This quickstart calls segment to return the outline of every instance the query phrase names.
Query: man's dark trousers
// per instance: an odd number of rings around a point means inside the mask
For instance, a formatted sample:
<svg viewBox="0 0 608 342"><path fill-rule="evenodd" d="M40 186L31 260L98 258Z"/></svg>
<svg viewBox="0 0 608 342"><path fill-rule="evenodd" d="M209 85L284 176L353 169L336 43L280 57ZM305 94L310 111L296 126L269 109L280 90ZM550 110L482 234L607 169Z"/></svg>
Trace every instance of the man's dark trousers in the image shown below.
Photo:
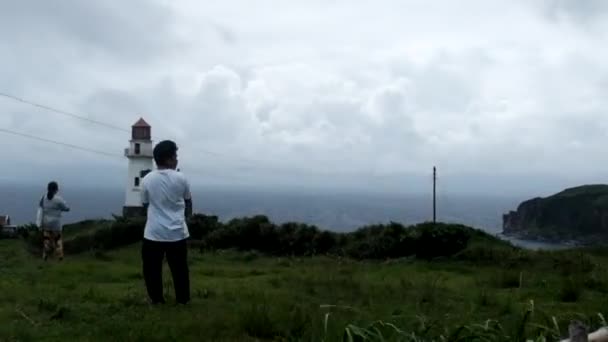
<svg viewBox="0 0 608 342"><path fill-rule="evenodd" d="M166 302L163 294L162 265L165 255L172 274L176 300L180 304L187 304L190 300L190 289L189 272L187 260L187 243L186 239L173 242L162 242L143 239L142 248L143 273L147 291L152 303L157 304Z"/></svg>

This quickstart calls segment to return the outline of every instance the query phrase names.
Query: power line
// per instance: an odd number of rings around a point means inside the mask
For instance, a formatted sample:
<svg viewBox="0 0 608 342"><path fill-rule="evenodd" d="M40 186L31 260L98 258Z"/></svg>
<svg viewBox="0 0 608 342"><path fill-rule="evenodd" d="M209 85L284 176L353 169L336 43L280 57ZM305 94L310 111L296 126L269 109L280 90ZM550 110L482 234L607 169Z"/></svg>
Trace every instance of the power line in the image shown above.
<svg viewBox="0 0 608 342"><path fill-rule="evenodd" d="M115 153L110 153L85 147L63 142L40 137L33 135L19 132L3 128L0 128L0 133L2 133L38 141L52 144L86 152L102 155L108 157L124 159L123 155ZM203 169L192 165L187 165L186 169L192 170L191 175L205 175L218 178L223 178L224 180L239 181L244 181L244 179L240 176L228 174L224 171L216 172L210 172L210 170Z"/></svg>
<svg viewBox="0 0 608 342"><path fill-rule="evenodd" d="M128 130L115 125L88 118L88 117L58 109L31 101L20 98L16 96L5 93L0 92L0 96L22 103L57 113L63 115L78 119L102 126L112 129L124 132L131 132Z"/></svg>
<svg viewBox="0 0 608 342"><path fill-rule="evenodd" d="M115 125L86 117L85 115L77 114L35 102L31 100L27 100L4 92L0 92L0 96L15 101L66 116L75 119L81 120L115 130L117 131L130 133L131 131ZM260 168L288 171L292 171L292 168L287 168L282 166L278 166L280 163L257 160L246 158L234 155L228 155L224 153L215 152L210 150L193 147L189 147L184 149L223 159L229 162L244 165L248 165ZM49 143L53 141L45 141ZM102 152L103 154L107 154L106 152ZM33 138L40 140L36 137Z"/></svg>
<svg viewBox="0 0 608 342"><path fill-rule="evenodd" d="M71 144L53 140L39 137L35 136L6 129L0 128L0 132L12 135L30 139L58 145L78 150L94 153L110 157L118 157L122 158L123 156L120 155L97 150L79 146Z"/></svg>
<svg viewBox="0 0 608 342"><path fill-rule="evenodd" d="M32 101L21 98L4 92L0 92L0 96L4 97L8 99L32 106L47 110L59 114L72 118L81 120L115 130L130 133L131 131L115 125L97 120L91 119L83 115L77 114ZM209 150L197 148L192 148L193 151L220 158L235 159L236 162L242 161L240 162L251 164L259 164L259 161L255 161L239 157L231 156Z"/></svg>
<svg viewBox="0 0 608 342"><path fill-rule="evenodd" d="M4 97L8 99L32 106L46 110L75 119L81 120L118 131L130 133L130 130L119 127L115 125L97 120L91 119L83 115L73 113L29 100L24 99L13 95L2 92L0 92L0 96ZM245 164L257 166L261 166L262 162L236 156L232 156L208 150L194 147L196 148L188 148L189 150L218 158L221 158L230 162L241 164Z"/></svg>
<svg viewBox="0 0 608 342"><path fill-rule="evenodd" d="M3 133L21 137L38 141L49 143L82 151L103 155L108 157L119 158L124 158L124 156L118 154L105 152L76 145L53 140L32 135L14 131L2 128L0 128L0 133ZM198 168L192 168L192 174L204 174L208 176L211 176L228 180L238 181L239 179L225 173L213 173L206 170L202 170Z"/></svg>

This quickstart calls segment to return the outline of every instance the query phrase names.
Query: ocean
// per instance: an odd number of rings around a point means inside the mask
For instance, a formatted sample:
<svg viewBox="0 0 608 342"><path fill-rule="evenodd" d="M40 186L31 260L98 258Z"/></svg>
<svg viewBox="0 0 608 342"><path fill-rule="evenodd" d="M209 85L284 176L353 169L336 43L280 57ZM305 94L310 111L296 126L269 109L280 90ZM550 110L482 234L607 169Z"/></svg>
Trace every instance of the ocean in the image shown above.
<svg viewBox="0 0 608 342"><path fill-rule="evenodd" d="M267 216L276 223L293 222L302 222L315 225L323 229L341 232L351 231L366 225L381 223L396 222L411 224L432 220L432 195L407 195L335 192L325 191L283 191L216 188L195 188L193 192L195 212L218 216L223 221L238 217L262 214ZM437 200L437 221L463 224L478 228L495 235L500 234L502 230L502 214L515 208L524 199L495 196L474 196L439 196ZM65 223L94 218L111 218L113 214L120 214L125 199L122 189L96 188L64 189L61 194L73 210L65 215ZM35 221L36 205L44 190L30 186L0 185L0 214L10 214L13 223L19 225ZM533 248L543 248L550 247L543 244L512 240L515 243Z"/></svg>

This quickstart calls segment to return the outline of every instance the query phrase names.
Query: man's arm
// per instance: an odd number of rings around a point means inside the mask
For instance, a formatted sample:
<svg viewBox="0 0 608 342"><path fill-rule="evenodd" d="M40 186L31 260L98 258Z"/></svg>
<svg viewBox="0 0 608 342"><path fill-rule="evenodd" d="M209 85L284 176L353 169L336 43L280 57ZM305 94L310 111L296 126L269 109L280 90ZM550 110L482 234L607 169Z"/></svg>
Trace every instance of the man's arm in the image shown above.
<svg viewBox="0 0 608 342"><path fill-rule="evenodd" d="M192 200L191 198L189 199L185 199L185 216L186 218L190 218L192 215Z"/></svg>
<svg viewBox="0 0 608 342"><path fill-rule="evenodd" d="M145 181L142 181L141 188L141 198L142 206L143 206L145 210L147 210L149 205L149 196Z"/></svg>
<svg viewBox="0 0 608 342"><path fill-rule="evenodd" d="M185 179L184 178L185 184L184 198L185 202L185 217L188 218L192 216L192 196L191 194L189 182Z"/></svg>

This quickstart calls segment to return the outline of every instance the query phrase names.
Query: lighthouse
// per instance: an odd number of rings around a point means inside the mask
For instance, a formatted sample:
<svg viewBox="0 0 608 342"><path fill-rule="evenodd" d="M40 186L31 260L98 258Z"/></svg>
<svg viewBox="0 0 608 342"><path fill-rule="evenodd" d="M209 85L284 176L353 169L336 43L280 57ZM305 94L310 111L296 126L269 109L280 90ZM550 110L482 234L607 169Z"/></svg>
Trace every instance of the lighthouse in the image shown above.
<svg viewBox="0 0 608 342"><path fill-rule="evenodd" d="M145 212L141 200L141 182L144 176L153 169L153 143L151 139L151 126L141 117L132 127L129 147L125 149L124 155L128 160L128 176L125 190L125 204L123 208L123 216L127 217L140 216L144 216Z"/></svg>

